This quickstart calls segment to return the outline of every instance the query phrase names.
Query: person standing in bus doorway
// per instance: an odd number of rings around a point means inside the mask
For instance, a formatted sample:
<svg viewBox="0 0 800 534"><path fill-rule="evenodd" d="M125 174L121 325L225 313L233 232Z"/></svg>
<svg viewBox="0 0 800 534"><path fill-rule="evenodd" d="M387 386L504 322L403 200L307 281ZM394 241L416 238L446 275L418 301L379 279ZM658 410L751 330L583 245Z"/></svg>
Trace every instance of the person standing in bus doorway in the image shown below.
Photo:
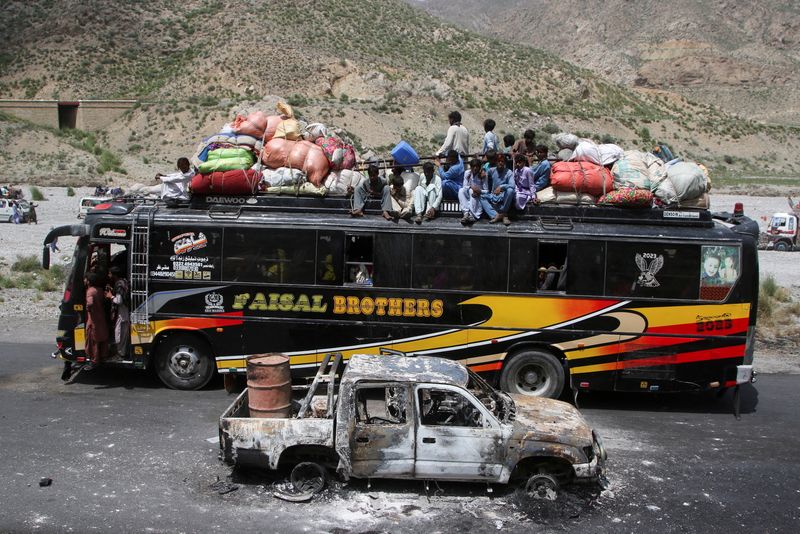
<svg viewBox="0 0 800 534"><path fill-rule="evenodd" d="M448 115L449 126L444 143L437 152L437 156L446 156L451 150L455 150L462 157L468 155L469 139L469 131L461 123L462 118L460 112L456 111L451 111Z"/></svg>
<svg viewBox="0 0 800 534"><path fill-rule="evenodd" d="M413 196L414 210L417 215L414 221L418 224L422 224L423 220L427 221L432 220L435 216L443 197L441 178L435 172L435 166L429 160L423 164L423 175L420 179L419 184L414 191Z"/></svg>
<svg viewBox="0 0 800 534"><path fill-rule="evenodd" d="M112 320L114 324L114 331L115 353L110 359L119 359L124 360L127 355L127 349L130 337L130 318L129 301L130 289L128 281L124 276L123 269L119 266L113 266L110 270L110 280L113 285L113 291L106 295L112 301Z"/></svg>
<svg viewBox="0 0 800 534"><path fill-rule="evenodd" d="M505 158L497 157L495 168L490 168L487 174L492 188L490 193L481 195L481 203L483 210L490 218L490 223L502 222L507 226L511 224L511 220L507 216L515 197L515 187L513 174L505 165Z"/></svg>
<svg viewBox="0 0 800 534"><path fill-rule="evenodd" d="M190 197L188 187L195 174L195 170L191 166L189 161L186 157L182 157L177 160L177 172L166 175L160 174L156 174L156 179L160 179L162 183L161 198L172 203L184 202L188 201Z"/></svg>
<svg viewBox="0 0 800 534"><path fill-rule="evenodd" d="M109 332L104 303L104 294L102 290L103 282L99 274L95 272L87 272L83 281L86 288L86 302L85 309L86 313L85 330L85 350L89 363L84 366L84 370L89 371L102 363L107 355L109 342Z"/></svg>
<svg viewBox="0 0 800 534"><path fill-rule="evenodd" d="M388 200L388 190L385 179L380 176L380 169L377 162L373 161L369 163L367 170L367 180L362 181L353 191L352 208L350 215L353 217L361 217L364 215L363 210L368 198L382 199L385 204Z"/></svg>
<svg viewBox="0 0 800 534"><path fill-rule="evenodd" d="M461 157L456 150L450 150L447 155L443 168L438 158L434 161L437 168L437 173L441 179L442 183L443 195L443 200L458 200L458 190L463 186L464 170L464 165Z"/></svg>

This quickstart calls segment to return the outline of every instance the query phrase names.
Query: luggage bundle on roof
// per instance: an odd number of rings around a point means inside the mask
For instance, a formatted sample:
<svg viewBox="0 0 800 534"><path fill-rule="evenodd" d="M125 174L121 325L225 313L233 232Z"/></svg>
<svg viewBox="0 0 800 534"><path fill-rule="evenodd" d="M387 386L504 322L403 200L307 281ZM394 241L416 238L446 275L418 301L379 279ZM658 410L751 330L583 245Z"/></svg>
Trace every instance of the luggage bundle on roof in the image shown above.
<svg viewBox="0 0 800 534"><path fill-rule="evenodd" d="M674 157L668 146L660 144L651 152L624 150L616 144L597 144L589 139L581 139L570 133L553 134L553 139L559 149L558 157L560 161L552 165L551 187L537 194L539 203L550 203L576 205L593 204L632 208L655 207L695 208L708 209L710 205L708 194L710 183L708 171L704 166Z"/></svg>
<svg viewBox="0 0 800 534"><path fill-rule="evenodd" d="M204 139L198 148L195 160L199 173L192 182L192 191L200 194L233 195L264 193L300 193L320 196L347 194L348 186L364 178L358 173L342 176L342 172L353 169L356 163L356 155L353 146L327 130L326 125L319 123L305 124L295 118L291 105L281 102L276 105L277 114L270 115L260 110L236 117L232 122L224 125L220 132Z"/></svg>

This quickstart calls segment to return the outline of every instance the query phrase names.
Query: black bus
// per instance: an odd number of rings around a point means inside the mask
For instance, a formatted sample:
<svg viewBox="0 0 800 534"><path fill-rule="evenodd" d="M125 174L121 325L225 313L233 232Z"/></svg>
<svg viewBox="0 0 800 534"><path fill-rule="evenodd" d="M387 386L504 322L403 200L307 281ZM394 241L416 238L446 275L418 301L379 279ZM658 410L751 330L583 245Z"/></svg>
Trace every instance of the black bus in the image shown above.
<svg viewBox="0 0 800 534"><path fill-rule="evenodd" d="M194 197L188 207L168 207L163 204L119 201L96 206L81 224L54 229L45 240L45 267L49 263L47 244L60 235L79 236L61 310L57 334L58 356L78 364L84 362L84 273L99 250L121 260L130 276L132 323L128 359L115 365L154 369L165 384L177 389L197 389L208 383L214 373L244 373L248 354L287 353L298 382L313 376L325 353L378 353L384 349L456 359L511 393L557 397L563 388L657 392L725 388L751 380L758 287L757 224L741 214L713 214L704 210L630 210L598 207L532 206L509 227L479 223L467 229L459 225L457 209L423 225L388 222L379 217L348 218L344 199L261 197Z"/></svg>

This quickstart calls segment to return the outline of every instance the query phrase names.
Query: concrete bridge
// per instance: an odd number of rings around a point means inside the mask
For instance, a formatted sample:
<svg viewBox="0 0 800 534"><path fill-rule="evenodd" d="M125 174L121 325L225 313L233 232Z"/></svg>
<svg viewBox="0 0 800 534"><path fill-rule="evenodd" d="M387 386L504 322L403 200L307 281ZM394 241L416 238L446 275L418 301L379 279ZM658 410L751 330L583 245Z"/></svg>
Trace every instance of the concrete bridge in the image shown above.
<svg viewBox="0 0 800 534"><path fill-rule="evenodd" d="M88 131L101 129L107 126L137 104L137 100L85 100L69 101L47 100L22 100L0 99L0 111L36 124L58 129L75 128Z"/></svg>

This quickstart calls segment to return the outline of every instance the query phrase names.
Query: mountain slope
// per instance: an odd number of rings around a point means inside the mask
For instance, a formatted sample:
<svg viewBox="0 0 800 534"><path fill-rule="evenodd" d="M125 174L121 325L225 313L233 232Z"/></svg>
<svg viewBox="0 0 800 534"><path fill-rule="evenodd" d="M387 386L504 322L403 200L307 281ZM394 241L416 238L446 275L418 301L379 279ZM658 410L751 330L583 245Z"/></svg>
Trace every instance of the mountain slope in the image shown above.
<svg viewBox="0 0 800 534"><path fill-rule="evenodd" d="M0 28L0 98L138 98L144 103L98 135L99 142L119 155L130 176L139 179L172 164L177 156L191 153L202 136L211 134L237 111L258 108L271 110L279 97L287 99L308 119L323 121L350 134L359 149L384 152L403 137L424 153L434 149L446 127L446 113L459 108L475 139L480 138L484 118L495 117L499 132L520 135L525 128L553 131L564 129L620 141L625 147L650 147L655 140L668 141L680 154L706 162L713 168L736 168L769 174L793 173L796 130L767 126L732 117L716 108L650 89L632 90L543 51L484 37L443 22L398 0L305 0L262 2L208 2L193 0L172 4L146 0L66 0L58 3L37 0L4 5L5 24ZM78 177L99 170L68 166L61 173ZM12 159L13 152L0 148L0 161ZM51 147L36 147L32 160ZM27 176L37 178L35 167Z"/></svg>
<svg viewBox="0 0 800 534"><path fill-rule="evenodd" d="M751 118L800 125L800 3L784 0L768 0L757 3L720 0L709 2L678 0L671 2L612 0L571 0L555 3L542 0L409 0L433 13L490 36L539 47L625 84L670 90L703 102L720 104L728 110Z"/></svg>

